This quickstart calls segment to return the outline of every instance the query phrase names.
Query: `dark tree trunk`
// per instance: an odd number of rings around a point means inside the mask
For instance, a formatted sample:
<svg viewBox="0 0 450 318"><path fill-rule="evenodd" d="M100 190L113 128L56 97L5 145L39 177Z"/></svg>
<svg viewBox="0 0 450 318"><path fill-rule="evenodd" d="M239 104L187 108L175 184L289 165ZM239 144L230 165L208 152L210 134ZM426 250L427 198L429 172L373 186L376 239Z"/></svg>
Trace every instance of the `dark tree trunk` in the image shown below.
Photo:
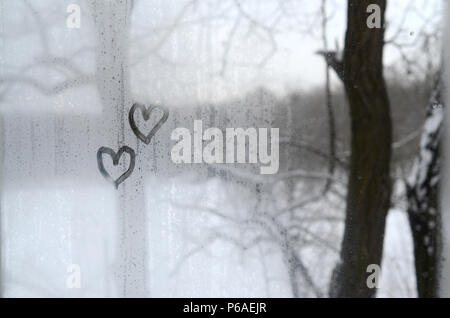
<svg viewBox="0 0 450 318"><path fill-rule="evenodd" d="M392 132L389 100L383 75L384 27L369 29L367 25L367 7L371 4L377 4L381 9L381 20L383 27L386 4L386 0L348 0L348 17L344 56L344 83L350 109L352 138L351 143L351 156L346 208L346 217L344 235L341 248L341 260L334 270L330 290L330 297L374 297L376 290L367 288L366 281L368 277L367 268L370 264L381 264L386 217L390 204L391 189L390 168Z"/></svg>
<svg viewBox="0 0 450 318"><path fill-rule="evenodd" d="M428 111L422 135L419 156L415 164L410 180L406 183L408 204L408 213L411 230L413 236L417 286L418 296L422 298L430 298L438 296L438 266L440 254L441 238L440 231L440 208L438 203L440 167L440 151L441 129L443 118L443 105L440 92L441 88L441 82L439 77Z"/></svg>

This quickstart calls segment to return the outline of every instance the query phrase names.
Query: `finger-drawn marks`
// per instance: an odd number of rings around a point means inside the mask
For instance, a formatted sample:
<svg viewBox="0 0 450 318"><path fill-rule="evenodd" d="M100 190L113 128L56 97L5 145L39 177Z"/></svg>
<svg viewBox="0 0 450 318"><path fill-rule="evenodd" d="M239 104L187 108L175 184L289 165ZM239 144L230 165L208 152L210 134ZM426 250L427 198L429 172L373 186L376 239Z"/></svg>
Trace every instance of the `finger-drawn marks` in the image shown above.
<svg viewBox="0 0 450 318"><path fill-rule="evenodd" d="M111 148L105 147L100 147L97 152L97 159L98 167L102 176L114 184L116 189L123 182L131 175L134 169L136 156L135 151L131 148L127 146L122 146L116 154ZM142 104L134 103L130 110L128 115L129 123L134 134L143 142L148 145L153 137L161 127L167 120L169 116L168 110L160 106L151 106L147 107ZM129 168L116 180L106 171L103 161L103 154L107 154L112 158L114 166L117 166L123 153L129 154L130 160ZM145 136L137 126L134 117L135 110L140 110L145 121L149 120L153 111L158 110L162 110L162 116L146 136Z"/></svg>
<svg viewBox="0 0 450 318"><path fill-rule="evenodd" d="M131 148L127 146L122 146L116 154L111 148L105 147L100 147L97 153L97 161L100 172L106 179L114 184L116 189L117 189L119 185L123 182L130 176L134 169L135 165L135 151ZM108 154L112 158L114 166L117 166L121 157L123 153L129 154L130 158L130 163L128 168L118 179L114 180L111 176L106 170L104 166L103 159L103 154Z"/></svg>
<svg viewBox="0 0 450 318"><path fill-rule="evenodd" d="M165 108L158 106L153 106L151 105L147 107L142 104L136 103L130 108L128 119L129 119L129 123L134 134L143 142L148 145L152 138L161 127L167 120L169 116L169 112ZM163 115L156 124L150 131L147 135L143 134L136 124L134 117L136 110L140 110L142 114L145 121L148 121L153 111L158 109L163 111Z"/></svg>

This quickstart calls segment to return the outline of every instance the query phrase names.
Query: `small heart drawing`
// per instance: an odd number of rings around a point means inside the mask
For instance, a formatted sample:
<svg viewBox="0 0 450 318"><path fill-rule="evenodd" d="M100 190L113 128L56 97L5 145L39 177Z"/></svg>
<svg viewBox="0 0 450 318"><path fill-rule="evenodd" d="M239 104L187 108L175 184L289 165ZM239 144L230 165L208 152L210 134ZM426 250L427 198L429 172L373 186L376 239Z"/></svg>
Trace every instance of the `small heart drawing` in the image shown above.
<svg viewBox="0 0 450 318"><path fill-rule="evenodd" d="M119 150L117 154L110 148L106 147L100 147L97 153L97 159L98 167L102 176L106 178L106 179L114 184L116 189L117 189L119 185L123 182L130 176L134 169L135 165L135 151L131 148L127 146L122 146ZM128 153L130 156L130 164L128 169L115 181L111 176L105 169L103 162L103 154L108 154L112 158L114 167L118 165L120 158L123 153Z"/></svg>
<svg viewBox="0 0 450 318"><path fill-rule="evenodd" d="M158 106L152 106L147 107L139 103L135 103L132 107L129 112L129 123L135 135L143 142L148 145L152 138L165 122L167 121L169 114L168 110L162 107ZM153 110L158 109L163 110L163 115L161 118L148 134L149 135L144 135L138 128L134 119L134 113L139 109L142 114L145 121L148 121Z"/></svg>

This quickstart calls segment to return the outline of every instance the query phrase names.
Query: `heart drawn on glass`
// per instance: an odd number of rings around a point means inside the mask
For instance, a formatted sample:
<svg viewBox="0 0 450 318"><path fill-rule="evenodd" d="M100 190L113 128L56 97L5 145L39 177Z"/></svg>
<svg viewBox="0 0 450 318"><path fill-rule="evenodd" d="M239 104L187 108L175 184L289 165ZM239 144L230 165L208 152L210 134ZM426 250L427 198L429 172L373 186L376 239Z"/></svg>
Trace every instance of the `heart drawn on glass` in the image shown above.
<svg viewBox="0 0 450 318"><path fill-rule="evenodd" d="M119 185L123 182L130 176L134 169L135 165L135 151L131 148L127 146L122 146L116 154L111 148L105 147L100 147L97 153L97 159L98 167L102 176L106 178L106 179L114 184L116 189L117 189ZM130 158L130 162L129 167L118 179L114 180L112 176L107 172L104 166L103 159L103 154L107 154L111 157L113 161L113 165L116 166L119 164L119 160L123 153L129 154Z"/></svg>
<svg viewBox="0 0 450 318"><path fill-rule="evenodd" d="M155 106L151 105L147 107L142 104L136 103L130 108L128 119L129 119L129 123L134 134L143 142L148 145L152 138L165 122L167 121L169 114L168 110L160 106ZM134 116L136 110L140 110L142 114L145 121L149 120L152 112L157 109L162 110L163 114L162 116L156 124L150 131L146 136L141 130L137 127Z"/></svg>

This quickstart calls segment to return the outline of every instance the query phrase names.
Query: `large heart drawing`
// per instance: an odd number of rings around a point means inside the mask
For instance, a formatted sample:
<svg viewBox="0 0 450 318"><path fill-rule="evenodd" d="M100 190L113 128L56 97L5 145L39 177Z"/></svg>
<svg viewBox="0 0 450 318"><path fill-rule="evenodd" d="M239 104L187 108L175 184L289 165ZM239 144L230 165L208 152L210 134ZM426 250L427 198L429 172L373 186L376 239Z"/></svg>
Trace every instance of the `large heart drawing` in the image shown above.
<svg viewBox="0 0 450 318"><path fill-rule="evenodd" d="M122 146L119 150L117 154L110 148L106 147L100 147L97 153L97 157L98 167L101 173L106 179L114 184L116 188L130 176L134 169L135 165L135 151L131 148L127 146ZM130 164L128 169L115 181L111 176L106 170L103 163L103 154L108 154L112 158L114 167L118 165L120 158L123 153L128 153L130 157Z"/></svg>
<svg viewBox="0 0 450 318"><path fill-rule="evenodd" d="M135 135L142 141L148 145L152 138L165 122L167 121L169 114L168 110L162 107L158 106L152 106L147 107L139 103L135 103L132 107L129 112L129 123ZM145 121L148 121L153 110L158 109L163 110L163 115L157 123L151 130L147 135L144 135L137 126L134 117L134 113L139 109L142 114Z"/></svg>

